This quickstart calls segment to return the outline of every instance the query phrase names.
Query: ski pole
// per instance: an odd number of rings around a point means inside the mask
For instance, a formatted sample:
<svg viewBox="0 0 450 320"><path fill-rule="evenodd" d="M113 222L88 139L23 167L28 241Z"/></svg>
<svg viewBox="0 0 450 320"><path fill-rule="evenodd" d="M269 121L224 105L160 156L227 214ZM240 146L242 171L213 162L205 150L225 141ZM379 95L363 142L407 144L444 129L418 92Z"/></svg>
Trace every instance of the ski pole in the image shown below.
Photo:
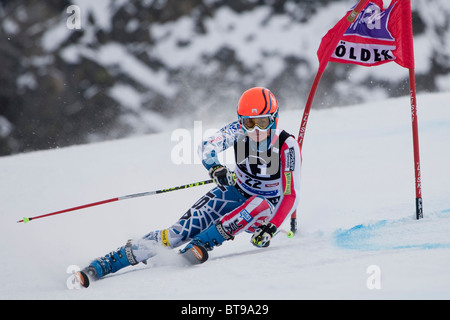
<svg viewBox="0 0 450 320"><path fill-rule="evenodd" d="M133 194L123 196L109 199L91 203L79 206L58 211L37 216L31 217L25 217L21 220L17 221L17 224L21 222L26 223L33 220L50 216L78 210L86 208L100 205L117 201L134 198L152 195L164 193L204 185L209 184L213 182L213 180L206 180L202 181L193 183L160 190L153 191Z"/></svg>

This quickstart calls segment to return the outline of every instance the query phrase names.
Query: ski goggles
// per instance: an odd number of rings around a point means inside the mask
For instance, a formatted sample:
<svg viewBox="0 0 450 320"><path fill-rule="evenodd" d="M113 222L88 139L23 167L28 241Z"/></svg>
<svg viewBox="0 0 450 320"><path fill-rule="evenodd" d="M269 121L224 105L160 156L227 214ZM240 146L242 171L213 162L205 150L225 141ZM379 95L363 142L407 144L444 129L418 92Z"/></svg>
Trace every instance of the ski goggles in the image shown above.
<svg viewBox="0 0 450 320"><path fill-rule="evenodd" d="M252 132L258 128L259 131L266 131L270 128L274 121L274 115L264 115L260 116L254 116L250 117L242 116L239 117L239 120L242 126L246 131L251 132Z"/></svg>

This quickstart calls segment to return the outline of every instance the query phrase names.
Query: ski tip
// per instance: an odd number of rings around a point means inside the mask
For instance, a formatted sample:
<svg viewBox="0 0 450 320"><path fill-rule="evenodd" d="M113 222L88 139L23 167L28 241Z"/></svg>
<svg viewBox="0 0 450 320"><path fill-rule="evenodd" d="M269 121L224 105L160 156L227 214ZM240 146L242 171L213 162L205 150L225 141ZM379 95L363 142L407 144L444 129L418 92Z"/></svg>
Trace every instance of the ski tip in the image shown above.
<svg viewBox="0 0 450 320"><path fill-rule="evenodd" d="M180 252L185 259L191 264L195 265L196 264L201 264L208 260L209 255L208 254L207 250L203 246L196 244L189 248L185 251L180 251Z"/></svg>
<svg viewBox="0 0 450 320"><path fill-rule="evenodd" d="M193 254L199 261L199 263L201 263L205 262L208 258L208 253L206 249L202 246L198 245L194 245L190 250Z"/></svg>
<svg viewBox="0 0 450 320"><path fill-rule="evenodd" d="M82 287L87 288L89 287L90 283L88 276L83 271L79 271L75 273L75 276L76 280Z"/></svg>

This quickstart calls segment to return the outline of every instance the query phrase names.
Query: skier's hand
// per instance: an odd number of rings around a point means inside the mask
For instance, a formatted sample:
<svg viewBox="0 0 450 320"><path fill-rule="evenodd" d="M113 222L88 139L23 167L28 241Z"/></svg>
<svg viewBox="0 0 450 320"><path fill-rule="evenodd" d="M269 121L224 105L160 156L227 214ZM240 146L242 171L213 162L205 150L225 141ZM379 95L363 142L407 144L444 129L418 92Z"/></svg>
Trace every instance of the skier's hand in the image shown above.
<svg viewBox="0 0 450 320"><path fill-rule="evenodd" d="M235 185L236 183L234 175L235 174L226 167L221 165L217 165L212 167L209 171L210 176L217 185L222 186L231 185Z"/></svg>
<svg viewBox="0 0 450 320"><path fill-rule="evenodd" d="M256 246L259 247L267 247L270 245L270 241L272 237L273 237L277 230L277 227L273 224L269 222L263 222L254 232L253 236L251 238L251 243Z"/></svg>

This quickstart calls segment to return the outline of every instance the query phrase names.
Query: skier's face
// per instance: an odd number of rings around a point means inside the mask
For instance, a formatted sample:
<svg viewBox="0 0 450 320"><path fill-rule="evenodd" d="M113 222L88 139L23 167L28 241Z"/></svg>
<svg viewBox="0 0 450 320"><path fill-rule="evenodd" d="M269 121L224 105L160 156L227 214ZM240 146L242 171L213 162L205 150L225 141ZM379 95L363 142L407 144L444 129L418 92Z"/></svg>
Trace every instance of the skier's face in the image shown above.
<svg viewBox="0 0 450 320"><path fill-rule="evenodd" d="M257 128L255 128L257 129L251 132L247 132L248 136L254 141L257 142L261 142L267 139L270 134L270 128L269 130L261 131Z"/></svg>

